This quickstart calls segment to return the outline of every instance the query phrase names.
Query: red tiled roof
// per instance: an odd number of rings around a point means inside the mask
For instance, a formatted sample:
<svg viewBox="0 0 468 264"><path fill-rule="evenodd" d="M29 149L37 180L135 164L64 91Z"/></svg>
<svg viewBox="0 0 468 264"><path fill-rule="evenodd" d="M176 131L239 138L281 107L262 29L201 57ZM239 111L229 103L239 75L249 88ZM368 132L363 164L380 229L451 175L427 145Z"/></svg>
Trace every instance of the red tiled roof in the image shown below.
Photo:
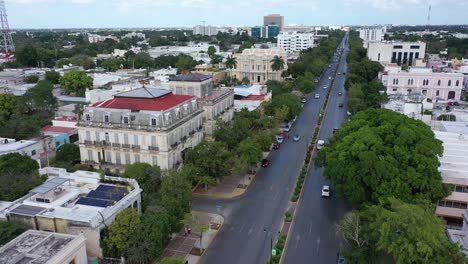
<svg viewBox="0 0 468 264"><path fill-rule="evenodd" d="M157 98L131 98L119 97L112 99L94 103L89 106L99 108L122 109L139 110L153 111L157 111L166 110L191 99L196 97L195 96L185 95L176 95L171 93Z"/></svg>
<svg viewBox="0 0 468 264"><path fill-rule="evenodd" d="M40 129L40 132L58 133L67 133L72 132L76 130L77 130L77 128L61 127L48 125Z"/></svg>
<svg viewBox="0 0 468 264"><path fill-rule="evenodd" d="M72 122L77 121L77 117L69 116L60 116L62 117L57 117L53 120L62 121L68 121Z"/></svg>
<svg viewBox="0 0 468 264"><path fill-rule="evenodd" d="M263 101L265 99L265 95L250 95L246 97L241 99L242 100L260 101Z"/></svg>

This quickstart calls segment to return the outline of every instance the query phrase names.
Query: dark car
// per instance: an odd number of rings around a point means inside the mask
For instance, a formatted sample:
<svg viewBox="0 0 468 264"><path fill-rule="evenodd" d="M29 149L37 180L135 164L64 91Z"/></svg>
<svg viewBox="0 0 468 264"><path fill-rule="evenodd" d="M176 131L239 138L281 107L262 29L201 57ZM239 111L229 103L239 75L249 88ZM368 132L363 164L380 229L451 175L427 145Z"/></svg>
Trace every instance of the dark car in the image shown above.
<svg viewBox="0 0 468 264"><path fill-rule="evenodd" d="M452 108L448 105L447 105L445 109L447 111L451 111Z"/></svg>
<svg viewBox="0 0 468 264"><path fill-rule="evenodd" d="M267 159L263 159L261 162L261 167L264 167L265 168L269 166L270 165L270 161Z"/></svg>
<svg viewBox="0 0 468 264"><path fill-rule="evenodd" d="M274 143L273 145L273 149L277 150L278 149L280 148L280 144L278 143Z"/></svg>
<svg viewBox="0 0 468 264"><path fill-rule="evenodd" d="M343 103L339 103L338 107L339 106L341 109L343 107Z"/></svg>
<svg viewBox="0 0 468 264"><path fill-rule="evenodd" d="M333 128L333 134L339 129L337 128Z"/></svg>

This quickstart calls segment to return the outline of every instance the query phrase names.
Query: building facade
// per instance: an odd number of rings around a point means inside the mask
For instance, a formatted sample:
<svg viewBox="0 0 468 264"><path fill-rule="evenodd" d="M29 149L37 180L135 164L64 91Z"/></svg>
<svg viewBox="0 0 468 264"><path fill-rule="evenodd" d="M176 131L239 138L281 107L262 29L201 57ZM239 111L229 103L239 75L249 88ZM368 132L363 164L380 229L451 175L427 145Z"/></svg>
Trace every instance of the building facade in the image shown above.
<svg viewBox="0 0 468 264"><path fill-rule="evenodd" d="M277 37L280 32L280 30L279 26L275 25L268 25L266 26L260 26L252 27L251 30L251 34L253 37L262 38L272 38Z"/></svg>
<svg viewBox="0 0 468 264"><path fill-rule="evenodd" d="M406 64L410 66L414 66L417 59L423 59L425 56L426 44L423 42L367 42L367 56L370 60L378 62L385 64L390 63L396 63L399 65Z"/></svg>
<svg viewBox="0 0 468 264"><path fill-rule="evenodd" d="M95 103L86 107L79 123L80 152L82 162L103 168L116 169L123 169L126 165L138 162L144 162L158 166L163 170L177 168L181 163L186 151L196 146L203 138L203 110L195 95L179 95L166 90L151 88L141 88L115 95L113 99Z"/></svg>
<svg viewBox="0 0 468 264"><path fill-rule="evenodd" d="M361 27L359 30L359 34L360 38L366 42L367 41L373 41L380 42L384 40L384 36L386 32L386 26L367 26L365 27Z"/></svg>
<svg viewBox="0 0 468 264"><path fill-rule="evenodd" d="M463 87L464 76L463 74L449 73L432 73L434 72L426 73L400 71L402 72L394 72L384 73L381 80L386 87L387 94L392 95L422 95L435 101L438 100L448 100L452 99L459 100L461 96L461 92Z"/></svg>
<svg viewBox="0 0 468 264"><path fill-rule="evenodd" d="M213 80L212 76L195 73L192 74L178 75L171 78L169 84L170 88L174 94L179 94L195 96L200 99L198 100L204 111L203 123L204 127L204 132L208 135L212 135L215 129L216 122L220 120L227 123L233 119L234 111L233 107L234 103L234 90L230 88L225 88L213 89Z"/></svg>
<svg viewBox="0 0 468 264"><path fill-rule="evenodd" d="M284 17L279 14L270 14L266 16L264 16L264 21L263 25L265 26L272 25L276 25L278 26L280 31L282 31L284 27Z"/></svg>
<svg viewBox="0 0 468 264"><path fill-rule="evenodd" d="M295 54L299 53L303 50L309 49L314 47L314 33L299 33L295 32L289 33L283 32L279 34L277 39L278 47L282 48L289 54Z"/></svg>
<svg viewBox="0 0 468 264"><path fill-rule="evenodd" d="M232 76L239 80L246 78L253 84L257 83L260 84L265 84L269 80L282 80L281 73L287 69L287 62L286 64L287 55L286 51L282 48L274 48L272 49L244 49L242 53L232 55L237 59L237 64L232 71ZM272 65L272 61L275 56L277 56L283 59L285 63L284 65L284 69L279 71L273 71L271 67Z"/></svg>
<svg viewBox="0 0 468 264"><path fill-rule="evenodd" d="M220 29L219 28L215 26L205 25L197 25L193 27L193 35L212 36L213 36L217 35L220 31Z"/></svg>

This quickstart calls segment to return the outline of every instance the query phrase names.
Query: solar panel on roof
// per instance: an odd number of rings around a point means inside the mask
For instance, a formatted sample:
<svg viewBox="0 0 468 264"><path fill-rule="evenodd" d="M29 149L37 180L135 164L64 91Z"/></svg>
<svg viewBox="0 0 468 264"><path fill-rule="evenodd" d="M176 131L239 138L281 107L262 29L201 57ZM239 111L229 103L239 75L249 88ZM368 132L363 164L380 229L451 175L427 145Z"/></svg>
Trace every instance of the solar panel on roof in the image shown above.
<svg viewBox="0 0 468 264"><path fill-rule="evenodd" d="M125 195L123 193L119 192L106 192L94 190L90 192L89 192L86 197L100 199L110 200L114 201L118 201L122 199Z"/></svg>
<svg viewBox="0 0 468 264"><path fill-rule="evenodd" d="M43 194L48 192L56 188L66 182L71 180L64 178L57 177L55 178L54 178L45 182L39 186L31 190L30 193L39 193Z"/></svg>
<svg viewBox="0 0 468 264"><path fill-rule="evenodd" d="M98 199L85 197L81 197L76 203L77 204L86 205L88 206L101 207L103 208L111 206L115 203L114 202L109 200Z"/></svg>
<svg viewBox="0 0 468 264"><path fill-rule="evenodd" d="M127 189L123 187L119 187L110 185L104 185L100 184L96 189L96 191L107 192L111 192L116 193L125 194L126 190Z"/></svg>

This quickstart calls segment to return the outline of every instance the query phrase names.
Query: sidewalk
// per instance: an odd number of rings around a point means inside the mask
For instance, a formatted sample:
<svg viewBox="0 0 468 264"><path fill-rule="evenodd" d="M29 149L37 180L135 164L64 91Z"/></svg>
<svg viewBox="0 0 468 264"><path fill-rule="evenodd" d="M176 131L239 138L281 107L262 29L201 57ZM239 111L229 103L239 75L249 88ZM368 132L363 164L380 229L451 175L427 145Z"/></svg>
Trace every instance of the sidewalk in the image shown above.
<svg viewBox="0 0 468 264"><path fill-rule="evenodd" d="M218 185L214 186L209 186L206 188L203 186L198 186L193 192L193 194L198 195L204 195L219 198L233 198L241 195L245 193L245 192L252 182L257 174L260 168L257 167L254 174L247 174L243 176L229 176L223 177Z"/></svg>
<svg viewBox="0 0 468 264"><path fill-rule="evenodd" d="M190 264L197 264L203 256L204 252L207 250L221 228L224 222L224 218L220 215L196 211L192 211L192 214L196 217L203 223L209 224L209 230L203 233L202 241L201 245L203 250L200 250L200 234L192 231L191 235L184 235L184 229L181 230L178 235L171 240L164 251L163 257L180 257L185 259Z"/></svg>

